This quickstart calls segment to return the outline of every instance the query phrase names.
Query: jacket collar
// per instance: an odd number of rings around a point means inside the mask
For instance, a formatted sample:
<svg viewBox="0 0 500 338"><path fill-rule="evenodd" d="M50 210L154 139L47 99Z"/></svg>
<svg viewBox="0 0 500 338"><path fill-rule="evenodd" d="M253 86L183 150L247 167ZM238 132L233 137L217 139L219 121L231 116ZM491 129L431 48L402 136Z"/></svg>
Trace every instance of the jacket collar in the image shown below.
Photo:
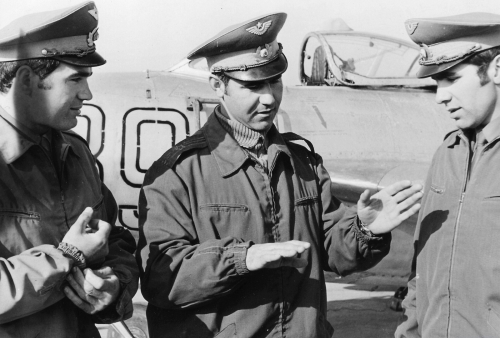
<svg viewBox="0 0 500 338"><path fill-rule="evenodd" d="M500 138L500 118L490 121L487 126L485 126L482 130L486 140L489 143L496 139ZM450 136L446 140L448 148L454 145L461 139L463 139L469 143L472 138L473 140L474 130L471 130L457 130L451 133L455 134Z"/></svg>
<svg viewBox="0 0 500 338"><path fill-rule="evenodd" d="M39 145L41 138L41 136L32 132L25 126L10 115L0 106L0 155L7 164L10 164L22 156L30 147ZM66 148L70 147L69 143L61 132L56 130L52 130L56 151L62 155L67 153Z"/></svg>
<svg viewBox="0 0 500 338"><path fill-rule="evenodd" d="M221 176L226 177L232 174L240 168L250 157L237 142L223 127L213 113L208 119L205 125L202 129L204 135L208 143L209 148L217 163ZM283 139L277 130L273 125L266 137L269 139L268 155L269 163L274 163L280 152L286 153L290 157L290 152Z"/></svg>
<svg viewBox="0 0 500 338"><path fill-rule="evenodd" d="M484 135L487 142L489 143L496 139L500 137L500 118L496 118L488 123L488 125L483 128L483 135Z"/></svg>

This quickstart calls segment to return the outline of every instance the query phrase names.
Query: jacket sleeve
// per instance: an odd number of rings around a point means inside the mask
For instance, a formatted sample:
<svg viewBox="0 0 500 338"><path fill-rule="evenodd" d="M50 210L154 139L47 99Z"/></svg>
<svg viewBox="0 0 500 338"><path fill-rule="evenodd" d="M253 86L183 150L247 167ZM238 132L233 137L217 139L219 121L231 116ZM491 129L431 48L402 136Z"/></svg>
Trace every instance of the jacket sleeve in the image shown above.
<svg viewBox="0 0 500 338"><path fill-rule="evenodd" d="M173 170L164 168L157 162L150 169L146 175L139 199L139 225L140 233L137 256L141 272L141 287L143 295L151 304L164 309L185 308L213 301L230 293L238 287L248 273L245 262L247 249L250 243L231 237L200 242L192 220L189 193L181 179Z"/></svg>
<svg viewBox="0 0 500 338"><path fill-rule="evenodd" d="M108 238L109 252L102 265L111 267L118 278L120 283L120 293L116 301L105 309L95 314L93 319L98 323L110 323L131 318L133 310L132 298L138 290L139 270L134 255L136 247L135 239L127 229L116 225L117 215L117 205L113 196L106 186L102 183L102 189L105 211L108 222L114 226Z"/></svg>
<svg viewBox="0 0 500 338"><path fill-rule="evenodd" d="M333 196L332 183L329 174L323 165L321 157L315 154L317 166L317 170L318 184L321 195L321 201L324 238L324 253L323 262L328 262L328 264L323 266L323 270L332 271L343 276L354 272L368 269L374 266L384 257L388 254L390 247L391 235L390 233L379 236L371 236L364 234L360 229L356 208L348 208Z"/></svg>
<svg viewBox="0 0 500 338"><path fill-rule="evenodd" d="M73 265L73 261L65 256L52 245L40 245L8 258L0 258L0 325L29 315L38 312L62 299L65 295L60 291L60 287Z"/></svg>

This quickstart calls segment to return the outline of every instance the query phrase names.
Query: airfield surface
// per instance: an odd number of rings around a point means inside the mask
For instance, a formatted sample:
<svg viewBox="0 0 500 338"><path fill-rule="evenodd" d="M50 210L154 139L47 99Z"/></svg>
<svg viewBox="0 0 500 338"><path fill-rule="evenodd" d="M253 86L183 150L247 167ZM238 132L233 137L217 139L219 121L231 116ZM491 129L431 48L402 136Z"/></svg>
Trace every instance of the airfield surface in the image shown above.
<svg viewBox="0 0 500 338"><path fill-rule="evenodd" d="M358 275L353 277L339 278L327 274L327 281L326 285L327 289L328 310L327 317L328 321L332 324L335 330L333 337L352 338L366 337L383 338L393 338L395 329L404 319L402 312L397 312L389 308L395 291L401 286L405 286L405 281L402 279L395 279L391 280L383 279L378 279L375 277Z"/></svg>
<svg viewBox="0 0 500 338"><path fill-rule="evenodd" d="M403 278L381 278L361 273L344 278L340 278L332 273L326 273L327 305L327 318L336 330L332 338L348 338L370 337L379 338L392 338L397 325L403 321L402 312L397 312L390 309L390 304L395 291L399 286L406 286ZM99 325L99 331L102 338L107 338L108 326Z"/></svg>

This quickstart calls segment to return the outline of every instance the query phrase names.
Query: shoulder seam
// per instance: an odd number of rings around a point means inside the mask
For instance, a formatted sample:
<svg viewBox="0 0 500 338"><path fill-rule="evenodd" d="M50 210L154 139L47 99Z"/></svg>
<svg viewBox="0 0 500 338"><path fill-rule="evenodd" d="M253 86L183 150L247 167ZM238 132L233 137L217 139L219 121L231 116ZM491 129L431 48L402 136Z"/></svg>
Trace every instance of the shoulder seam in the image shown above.
<svg viewBox="0 0 500 338"><path fill-rule="evenodd" d="M182 154L190 150L195 149L201 149L207 147L208 145L207 141L202 133L197 133L183 140L170 149L157 161L168 168L171 168L178 160Z"/></svg>
<svg viewBox="0 0 500 338"><path fill-rule="evenodd" d="M286 142L297 141L304 141L308 146L313 154L315 154L314 146L313 146L312 142L311 142L305 138L295 133L291 132L285 132L287 133L282 133L281 135L284 139Z"/></svg>
<svg viewBox="0 0 500 338"><path fill-rule="evenodd" d="M61 131L61 133L63 133L65 135L74 137L80 140L90 149L90 146L86 139L82 137L82 136L75 132L71 130L66 130L68 131Z"/></svg>

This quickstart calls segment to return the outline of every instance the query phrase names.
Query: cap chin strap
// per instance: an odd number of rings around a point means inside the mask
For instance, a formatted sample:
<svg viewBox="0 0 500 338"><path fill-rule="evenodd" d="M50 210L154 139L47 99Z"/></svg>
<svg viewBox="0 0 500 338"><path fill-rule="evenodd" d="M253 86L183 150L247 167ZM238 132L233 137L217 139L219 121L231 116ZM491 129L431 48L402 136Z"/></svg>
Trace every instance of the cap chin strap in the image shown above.
<svg viewBox="0 0 500 338"><path fill-rule="evenodd" d="M281 43L278 43L279 49L276 54L267 60L255 64L249 65L242 65L234 67L227 67L217 66L212 68L211 71L212 74L220 74L225 72L238 71L246 71L250 69L260 67L268 64L274 61L279 58L279 57L282 53L282 48L283 50Z"/></svg>
<svg viewBox="0 0 500 338"><path fill-rule="evenodd" d="M224 98L220 98L220 102L223 107L224 107L225 111L228 116L227 116L230 120L234 120L234 117L233 119L232 115L229 110L225 102ZM221 112L222 114L222 111Z"/></svg>

